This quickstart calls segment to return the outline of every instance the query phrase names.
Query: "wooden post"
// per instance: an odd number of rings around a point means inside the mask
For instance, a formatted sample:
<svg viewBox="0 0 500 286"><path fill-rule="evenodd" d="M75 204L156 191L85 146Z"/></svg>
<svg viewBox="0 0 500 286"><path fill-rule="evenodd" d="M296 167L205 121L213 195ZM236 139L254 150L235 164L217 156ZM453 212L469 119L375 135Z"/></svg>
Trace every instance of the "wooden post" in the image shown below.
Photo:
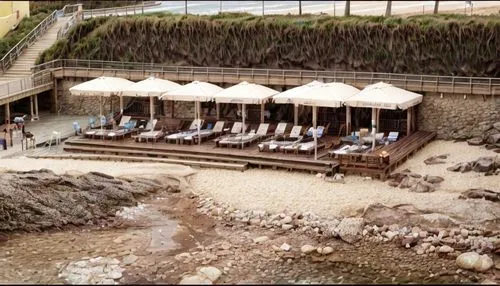
<svg viewBox="0 0 500 286"><path fill-rule="evenodd" d="M378 107L376 114L376 126L378 131L380 128L379 121L380 123L380 113L381 109L379 108Z"/></svg>
<svg viewBox="0 0 500 286"><path fill-rule="evenodd" d="M298 117L299 109L298 105L295 105L294 103L294 124L295 126L298 125Z"/></svg>
<svg viewBox="0 0 500 286"><path fill-rule="evenodd" d="M53 108L55 108L54 112L52 113L57 113L55 114L59 115L58 100L58 81L55 77L54 81L53 94Z"/></svg>
<svg viewBox="0 0 500 286"><path fill-rule="evenodd" d="M265 115L264 117L265 109L265 103L261 103L260 118L260 122L263 123L265 122Z"/></svg>
<svg viewBox="0 0 500 286"><path fill-rule="evenodd" d="M6 124L10 124L10 103L7 102L5 105L5 122Z"/></svg>
<svg viewBox="0 0 500 286"><path fill-rule="evenodd" d="M407 110L407 134L405 135L409 136L411 133L411 129L412 113L411 111L412 107L409 107Z"/></svg>
<svg viewBox="0 0 500 286"><path fill-rule="evenodd" d="M34 112L33 97L35 96L31 95L33 96L30 96L30 107L31 117L31 121L34 121Z"/></svg>
<svg viewBox="0 0 500 286"><path fill-rule="evenodd" d="M35 117L38 121L39 117L38 101L38 96L36 93L34 96L35 112Z"/></svg>
<svg viewBox="0 0 500 286"><path fill-rule="evenodd" d="M220 120L220 103L216 103L216 119L219 120Z"/></svg>
<svg viewBox="0 0 500 286"><path fill-rule="evenodd" d="M350 106L346 106L346 136L349 136L351 131L351 110Z"/></svg>

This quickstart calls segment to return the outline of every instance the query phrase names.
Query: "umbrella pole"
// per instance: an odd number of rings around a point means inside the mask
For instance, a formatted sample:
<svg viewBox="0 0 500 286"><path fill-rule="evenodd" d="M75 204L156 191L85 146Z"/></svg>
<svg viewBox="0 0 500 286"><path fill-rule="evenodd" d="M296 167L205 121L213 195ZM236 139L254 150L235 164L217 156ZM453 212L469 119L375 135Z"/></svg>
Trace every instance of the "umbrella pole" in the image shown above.
<svg viewBox="0 0 500 286"><path fill-rule="evenodd" d="M374 151L375 147L375 143L376 125L376 120L377 110L376 108L372 108L372 121L371 119L372 127L372 151Z"/></svg>
<svg viewBox="0 0 500 286"><path fill-rule="evenodd" d="M120 114L124 115L123 114L123 96L120 96L119 100L120 98Z"/></svg>
<svg viewBox="0 0 500 286"><path fill-rule="evenodd" d="M242 136L240 136L242 144L242 150L243 148L243 137L245 133L246 128L245 127L245 119L246 105L244 104L242 104Z"/></svg>
<svg viewBox="0 0 500 286"><path fill-rule="evenodd" d="M351 127L351 110L350 106L346 106L346 136L348 136L350 135Z"/></svg>
<svg viewBox="0 0 500 286"><path fill-rule="evenodd" d="M99 97L100 111L100 115L99 117L102 137L103 141L104 141L103 124L103 119L102 121L103 114L102 97L102 96Z"/></svg>
<svg viewBox="0 0 500 286"><path fill-rule="evenodd" d="M201 109L201 102L197 101L199 102L195 103L197 104L198 113L197 111L198 119L198 123L202 122L201 121L201 115L200 117ZM201 146L201 142L200 131L201 127L200 125L202 124L198 124L197 128L198 136L198 140L199 146Z"/></svg>
<svg viewBox="0 0 500 286"><path fill-rule="evenodd" d="M317 160L317 107L315 106L311 107L313 108L313 129L314 145L314 149L315 153L314 154L314 160Z"/></svg>
<svg viewBox="0 0 500 286"><path fill-rule="evenodd" d="M153 131L154 127L152 124L153 124L154 116L154 97L152 96L150 96L150 121L152 128L150 131Z"/></svg>
<svg viewBox="0 0 500 286"><path fill-rule="evenodd" d="M294 124L295 126L298 125L298 109L299 109L298 105L294 104Z"/></svg>

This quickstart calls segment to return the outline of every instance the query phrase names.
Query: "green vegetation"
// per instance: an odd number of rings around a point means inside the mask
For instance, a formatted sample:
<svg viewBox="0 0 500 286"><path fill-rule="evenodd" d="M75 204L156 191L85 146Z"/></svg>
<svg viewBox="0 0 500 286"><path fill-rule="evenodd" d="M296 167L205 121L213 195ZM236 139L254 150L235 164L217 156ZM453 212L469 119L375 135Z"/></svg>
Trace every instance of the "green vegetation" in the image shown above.
<svg viewBox="0 0 500 286"><path fill-rule="evenodd" d="M13 30L8 33L2 38L0 38L0 59L25 36L41 22L45 18L50 14L40 13L30 17L24 17L14 31Z"/></svg>
<svg viewBox="0 0 500 286"><path fill-rule="evenodd" d="M404 18L372 16L366 17L359 16L341 17L302 15L281 15L260 17L243 13L201 16L158 13L154 14L123 17L105 17L84 21L69 31L67 39L57 43L38 58L39 63L59 58L67 58L164 63L178 65L240 67L371 71L401 73L500 77L500 16L429 15Z"/></svg>
<svg viewBox="0 0 500 286"><path fill-rule="evenodd" d="M83 4L83 9L91 9L104 8L125 6L141 4L143 1L95 1L85 0L76 2L71 0L66 0L62 1L30 1L30 11L32 16L41 12L46 13L51 13L52 11L62 9L66 5L76 4L78 3Z"/></svg>

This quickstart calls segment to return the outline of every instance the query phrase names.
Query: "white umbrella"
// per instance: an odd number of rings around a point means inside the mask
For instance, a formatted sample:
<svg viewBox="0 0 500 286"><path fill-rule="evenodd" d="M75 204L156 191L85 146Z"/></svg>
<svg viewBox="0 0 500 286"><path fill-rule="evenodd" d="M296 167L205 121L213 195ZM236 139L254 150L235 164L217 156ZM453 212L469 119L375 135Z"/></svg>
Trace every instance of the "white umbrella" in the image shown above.
<svg viewBox="0 0 500 286"><path fill-rule="evenodd" d="M154 77L150 77L143 80L132 84L127 87L121 91L120 104L121 102L121 111L123 114L123 107L122 96L141 97L150 97L150 121L152 124L154 117L154 97L160 97L163 93L177 89L182 86L179 84L171 81L158 78Z"/></svg>
<svg viewBox="0 0 500 286"><path fill-rule="evenodd" d="M69 89L71 95L82 96L99 96L101 102L103 96L108 97L112 95L118 95L122 89L126 88L135 82L133 82L126 79L114 77L105 77L103 76L74 86ZM102 116L102 103L100 106L100 116Z"/></svg>
<svg viewBox="0 0 500 286"><path fill-rule="evenodd" d="M216 85L210 83L197 81L194 81L190 83L180 87L172 91L164 93L159 99L165 100L186 101L195 101L195 120L196 118L200 119L200 111L199 102L212 100L214 95L224 89ZM197 127L198 131L198 138L200 135L200 128L199 123ZM201 144L201 140L198 140L199 144Z"/></svg>
<svg viewBox="0 0 500 286"><path fill-rule="evenodd" d="M378 82L378 83L367 86L357 94L345 101L345 105L355 107L365 107L372 108L372 135L375 139L376 127L376 119L377 109L388 109L393 110L400 109L405 110L422 102L423 96L419 94L405 90L383 82ZM373 140L372 149L373 151L375 144L375 140Z"/></svg>
<svg viewBox="0 0 500 286"><path fill-rule="evenodd" d="M344 101L358 93L359 89L343 83L334 82L330 83L324 83L313 81L313 82L297 88L282 93L273 97L274 101L280 103L282 102L298 104L308 106L312 106L313 112L313 124L314 132L313 132L315 143L317 143L317 139L316 135L317 107L332 107L336 108L341 107ZM315 161L317 158L317 146L315 146Z"/></svg>
<svg viewBox="0 0 500 286"><path fill-rule="evenodd" d="M249 83L245 81L225 89L221 91L214 96L216 103L233 103L242 104L242 122L243 128L242 132L244 136L245 128L245 122L246 104L262 104L266 102L270 97L279 93L279 91L269 88L265 86L253 83Z"/></svg>
<svg viewBox="0 0 500 286"><path fill-rule="evenodd" d="M102 97L109 97L113 95L118 95L121 90L134 83L126 79L114 77L105 77L103 76L74 86L69 89L71 95L82 96L99 96L100 106L100 110L101 130L103 129L102 120L103 114L102 105Z"/></svg>
<svg viewBox="0 0 500 286"><path fill-rule="evenodd" d="M298 125L298 106L293 99L294 96L312 88L319 85L323 84L323 82L317 81L315 80L307 84L296 87L290 89L273 96L273 100L275 103L282 104L294 104L294 125Z"/></svg>

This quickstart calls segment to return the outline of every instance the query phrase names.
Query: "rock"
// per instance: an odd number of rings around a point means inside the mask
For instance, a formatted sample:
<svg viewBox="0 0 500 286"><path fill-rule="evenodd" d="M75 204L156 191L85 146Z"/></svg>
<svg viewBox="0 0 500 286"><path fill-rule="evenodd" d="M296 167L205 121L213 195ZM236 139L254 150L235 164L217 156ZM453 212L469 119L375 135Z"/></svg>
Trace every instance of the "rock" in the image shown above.
<svg viewBox="0 0 500 286"><path fill-rule="evenodd" d="M484 272L488 270L493 266L493 262L491 258L486 254L482 255L482 256L475 252L467 252L457 256L456 263L460 268L470 270L474 269L476 271L480 272Z"/></svg>
<svg viewBox="0 0 500 286"><path fill-rule="evenodd" d="M450 253L454 251L455 250L451 247L447 245L442 245L444 246L439 247L438 252L443 253Z"/></svg>
<svg viewBox="0 0 500 286"><path fill-rule="evenodd" d="M462 229L460 230L460 234L463 238L467 238L469 234L468 230L466 229Z"/></svg>
<svg viewBox="0 0 500 286"><path fill-rule="evenodd" d="M289 230L293 228L293 225L289 224L283 224L282 227L283 230Z"/></svg>
<svg viewBox="0 0 500 286"><path fill-rule="evenodd" d="M473 137L475 138L468 139L467 142L469 145L476 146L483 145L484 143L483 138L481 137Z"/></svg>
<svg viewBox="0 0 500 286"><path fill-rule="evenodd" d="M494 158L490 157L482 157L480 158L474 162L473 166L473 170L476 172L487 172L493 169L494 169Z"/></svg>
<svg viewBox="0 0 500 286"><path fill-rule="evenodd" d="M398 233L395 231L389 231L385 232L384 236L387 237L387 238L390 242L394 237L396 237Z"/></svg>
<svg viewBox="0 0 500 286"><path fill-rule="evenodd" d="M426 231L420 231L419 233L419 237L422 238L426 238L428 236L428 232Z"/></svg>
<svg viewBox="0 0 500 286"><path fill-rule="evenodd" d="M459 163L453 166L447 168L448 171L459 172L464 173L472 170L472 167L470 163L466 162L467 163Z"/></svg>
<svg viewBox="0 0 500 286"><path fill-rule="evenodd" d="M120 279L122 277L122 273L119 271L111 271L107 273L106 277L110 279Z"/></svg>
<svg viewBox="0 0 500 286"><path fill-rule="evenodd" d="M268 236L259 236L261 237L254 238L253 241L255 243L262 243L270 239L269 238Z"/></svg>
<svg viewBox="0 0 500 286"><path fill-rule="evenodd" d="M363 231L364 222L363 218L344 218L340 223L338 226L339 230L339 235L341 239L349 243L353 243L361 239L362 229Z"/></svg>
<svg viewBox="0 0 500 286"><path fill-rule="evenodd" d="M250 225L259 225L260 227L261 220L258 218L253 218L249 220Z"/></svg>
<svg viewBox="0 0 500 286"><path fill-rule="evenodd" d="M187 275L189 276L184 276L180 282L177 284L184 285L200 285L200 284L204 285L208 285L212 284L212 281L205 277L201 277L197 275Z"/></svg>
<svg viewBox="0 0 500 286"><path fill-rule="evenodd" d="M316 249L316 247L309 245L306 244L301 247L301 252L307 254L314 252Z"/></svg>
<svg viewBox="0 0 500 286"><path fill-rule="evenodd" d="M286 217L282 219L281 222L283 224L290 224L293 220L291 216L284 216Z"/></svg>
<svg viewBox="0 0 500 286"><path fill-rule="evenodd" d="M284 251L288 251L292 248L291 247L289 244L285 243L284 243L280 246L280 250Z"/></svg>
<svg viewBox="0 0 500 286"><path fill-rule="evenodd" d="M422 193L425 192L433 192L435 191L435 187L431 184L425 181L420 181L415 184L415 185L411 187L409 191L414 192Z"/></svg>
<svg viewBox="0 0 500 286"><path fill-rule="evenodd" d="M222 273L218 268L210 266L206 267L202 267L198 270L197 275L203 277L203 276L207 278L212 282L216 281L222 274Z"/></svg>
<svg viewBox="0 0 500 286"><path fill-rule="evenodd" d="M138 258L138 257L132 254L129 255L123 258L123 261L124 265L129 265L135 262Z"/></svg>
<svg viewBox="0 0 500 286"><path fill-rule="evenodd" d="M401 242L402 246L404 246L409 245L410 247L415 245L416 244L418 240L415 236L412 235L408 236L408 235L404 237Z"/></svg>
<svg viewBox="0 0 500 286"><path fill-rule="evenodd" d="M495 144L500 142L500 133L496 133L498 134L493 134L491 135L487 138L487 142L490 144Z"/></svg>
<svg viewBox="0 0 500 286"><path fill-rule="evenodd" d="M322 249L322 253L323 255L327 255L333 253L334 251L333 247L327 246Z"/></svg>
<svg viewBox="0 0 500 286"><path fill-rule="evenodd" d="M495 202L499 202L500 200L500 192L497 192L490 190L478 188L479 189L469 189L461 194L458 198L464 199L468 198L473 199L484 199L489 200Z"/></svg>
<svg viewBox="0 0 500 286"><path fill-rule="evenodd" d="M442 159L446 159L446 157L443 158L444 155L439 155L441 156L433 156L426 159L424 161L425 164L428 165L443 164L447 162Z"/></svg>
<svg viewBox="0 0 500 286"><path fill-rule="evenodd" d="M498 122L497 122L493 124L493 128L494 128L498 131L500 131L500 121Z"/></svg>
<svg viewBox="0 0 500 286"><path fill-rule="evenodd" d="M497 285L497 283L491 280L487 279L485 279L482 283L481 281L481 285Z"/></svg>
<svg viewBox="0 0 500 286"><path fill-rule="evenodd" d="M435 184L440 183L444 181L444 178L443 178L439 176L425 176L424 179L427 183L428 182L432 184Z"/></svg>

